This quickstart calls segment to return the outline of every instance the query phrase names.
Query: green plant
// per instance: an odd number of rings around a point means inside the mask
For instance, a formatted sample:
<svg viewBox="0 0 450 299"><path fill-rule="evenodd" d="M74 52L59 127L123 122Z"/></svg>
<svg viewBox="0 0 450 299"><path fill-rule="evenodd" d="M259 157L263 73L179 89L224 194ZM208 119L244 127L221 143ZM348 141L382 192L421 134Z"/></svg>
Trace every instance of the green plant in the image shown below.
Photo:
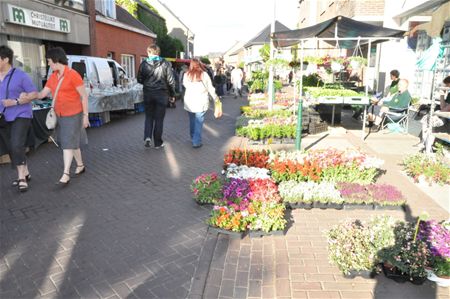
<svg viewBox="0 0 450 299"><path fill-rule="evenodd" d="M358 66L363 66L367 65L367 59L363 57L359 56L351 56L346 59L350 62L350 65L352 65L352 62L355 62L360 65Z"/></svg>
<svg viewBox="0 0 450 299"><path fill-rule="evenodd" d="M269 73L265 71L253 71L251 76L251 80L248 81L250 92L263 91L265 91L267 86L268 82Z"/></svg>
<svg viewBox="0 0 450 299"><path fill-rule="evenodd" d="M438 154L432 156L422 153L412 155L408 156L403 160L403 165L405 170L408 175L413 177L413 179L417 182L422 175L429 183L434 182L442 185L450 183L450 168L444 161L442 156Z"/></svg>
<svg viewBox="0 0 450 299"><path fill-rule="evenodd" d="M433 270L436 275L440 277L443 277L450 278L450 258L445 258L439 257L435 259L434 264Z"/></svg>
<svg viewBox="0 0 450 299"><path fill-rule="evenodd" d="M215 173L206 173L208 174L203 174L193 180L190 187L192 192L194 193L194 199L200 203L215 203L223 197L222 188L223 184L219 176Z"/></svg>
<svg viewBox="0 0 450 299"><path fill-rule="evenodd" d="M394 227L395 241L394 245L382 249L379 253L379 258L383 261L395 267L402 273L409 276L411 279L417 277L421 278L426 276L425 267L428 262L428 252L427 245L424 241L414 238L415 230L415 223L398 222Z"/></svg>

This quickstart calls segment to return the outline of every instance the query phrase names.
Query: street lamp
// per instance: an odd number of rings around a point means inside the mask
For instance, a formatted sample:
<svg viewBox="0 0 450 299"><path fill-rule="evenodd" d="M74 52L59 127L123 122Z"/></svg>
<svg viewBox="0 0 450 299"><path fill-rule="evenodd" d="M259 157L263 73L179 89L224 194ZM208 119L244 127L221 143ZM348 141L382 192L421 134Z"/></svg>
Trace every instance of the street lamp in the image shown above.
<svg viewBox="0 0 450 299"><path fill-rule="evenodd" d="M274 50L273 42L272 38L275 31L275 26L276 4L276 0L273 0L273 17L271 25L270 36L269 40L270 44L270 58L271 62L269 68L269 72L268 93L268 110L272 110L273 108L274 94L274 81L273 83L274 70L272 61L274 57Z"/></svg>

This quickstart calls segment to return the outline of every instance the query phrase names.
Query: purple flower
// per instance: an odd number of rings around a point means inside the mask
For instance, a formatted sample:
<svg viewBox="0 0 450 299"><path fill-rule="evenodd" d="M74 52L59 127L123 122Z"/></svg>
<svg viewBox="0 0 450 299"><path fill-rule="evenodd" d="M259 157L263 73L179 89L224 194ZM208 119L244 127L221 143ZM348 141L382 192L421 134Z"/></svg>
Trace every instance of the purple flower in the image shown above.
<svg viewBox="0 0 450 299"><path fill-rule="evenodd" d="M419 227L418 238L426 242L431 253L434 257L450 258L450 231L446 229L443 225L434 220L428 221L421 221Z"/></svg>

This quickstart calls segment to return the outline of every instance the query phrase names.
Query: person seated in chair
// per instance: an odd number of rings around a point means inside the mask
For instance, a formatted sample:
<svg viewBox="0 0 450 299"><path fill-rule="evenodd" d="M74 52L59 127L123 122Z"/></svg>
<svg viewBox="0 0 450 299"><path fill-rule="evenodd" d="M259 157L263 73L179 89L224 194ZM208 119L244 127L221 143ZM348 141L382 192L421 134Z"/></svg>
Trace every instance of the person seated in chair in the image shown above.
<svg viewBox="0 0 450 299"><path fill-rule="evenodd" d="M401 113L405 111L408 107L411 100L411 96L408 90L407 91L409 82L405 79L400 79L398 85L398 91L392 97L384 98L380 100L374 99L372 101L375 106L374 114L368 114L369 125L370 127L370 121L374 123L374 127L375 131L381 124L383 117L386 112Z"/></svg>

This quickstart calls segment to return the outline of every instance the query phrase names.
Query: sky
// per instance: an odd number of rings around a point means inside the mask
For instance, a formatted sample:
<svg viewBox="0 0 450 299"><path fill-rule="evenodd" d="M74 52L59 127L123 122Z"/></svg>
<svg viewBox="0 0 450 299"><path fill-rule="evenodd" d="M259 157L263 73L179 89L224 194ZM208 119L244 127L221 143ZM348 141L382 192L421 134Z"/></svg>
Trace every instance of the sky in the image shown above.
<svg viewBox="0 0 450 299"><path fill-rule="evenodd" d="M198 56L207 54L211 52L225 52L230 48L238 41L247 41L254 37L265 27L271 23L274 13L274 1L276 1L275 5L276 19L291 29L295 29L296 24L298 17L298 0L159 0L170 8L195 35L194 48L194 55Z"/></svg>

